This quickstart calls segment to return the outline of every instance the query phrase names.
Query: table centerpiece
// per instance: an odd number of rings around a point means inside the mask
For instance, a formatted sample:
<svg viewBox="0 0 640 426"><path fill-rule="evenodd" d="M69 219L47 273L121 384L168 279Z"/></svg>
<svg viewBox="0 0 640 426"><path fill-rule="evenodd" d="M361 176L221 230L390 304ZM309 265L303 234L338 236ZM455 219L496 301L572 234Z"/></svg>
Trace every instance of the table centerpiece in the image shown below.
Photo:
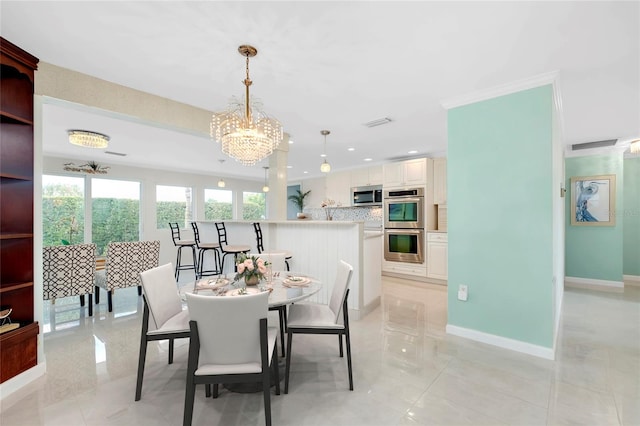
<svg viewBox="0 0 640 426"><path fill-rule="evenodd" d="M268 272L268 265L270 264L260 257L252 256L248 256L245 254L240 254L238 257L236 262L237 272L234 279L237 281L244 277L245 285L256 285L264 278Z"/></svg>

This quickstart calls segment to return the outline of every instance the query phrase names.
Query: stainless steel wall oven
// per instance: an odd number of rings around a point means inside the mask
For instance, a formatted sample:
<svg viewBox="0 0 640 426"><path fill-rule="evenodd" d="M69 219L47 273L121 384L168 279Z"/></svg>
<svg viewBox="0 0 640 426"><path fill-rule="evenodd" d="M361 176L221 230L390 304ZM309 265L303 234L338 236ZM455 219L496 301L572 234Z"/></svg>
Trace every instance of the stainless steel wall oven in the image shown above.
<svg viewBox="0 0 640 426"><path fill-rule="evenodd" d="M384 219L385 233L384 254L385 260L412 263L424 263L425 218L424 213L424 188L419 188L408 189L388 190L384 191Z"/></svg>

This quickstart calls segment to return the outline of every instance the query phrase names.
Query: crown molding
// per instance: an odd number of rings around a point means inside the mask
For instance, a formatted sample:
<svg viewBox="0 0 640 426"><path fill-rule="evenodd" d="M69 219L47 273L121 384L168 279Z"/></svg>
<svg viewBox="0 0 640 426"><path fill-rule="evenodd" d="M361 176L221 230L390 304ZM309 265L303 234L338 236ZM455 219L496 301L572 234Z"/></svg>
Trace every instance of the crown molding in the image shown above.
<svg viewBox="0 0 640 426"><path fill-rule="evenodd" d="M502 85L476 91L466 94L445 99L441 101L441 105L447 110L458 107L510 94L533 88L550 84L557 85L559 75L559 71L553 71Z"/></svg>

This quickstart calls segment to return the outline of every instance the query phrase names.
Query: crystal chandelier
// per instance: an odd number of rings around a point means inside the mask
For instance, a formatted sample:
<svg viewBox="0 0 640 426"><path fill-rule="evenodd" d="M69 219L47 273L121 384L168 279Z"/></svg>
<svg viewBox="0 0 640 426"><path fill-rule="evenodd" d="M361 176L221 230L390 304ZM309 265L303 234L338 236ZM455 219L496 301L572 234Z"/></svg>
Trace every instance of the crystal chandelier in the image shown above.
<svg viewBox="0 0 640 426"><path fill-rule="evenodd" d="M249 77L249 58L257 55L257 49L248 45L243 45L238 48L239 53L246 57L246 77L244 81L245 89L245 103L232 102L226 111L219 113L214 113L210 126L211 137L218 141L221 145L222 152L246 166L251 166L272 154L273 151L283 139L283 131L282 126L277 120L270 118L257 108L251 108L249 92L249 87L252 83Z"/></svg>
<svg viewBox="0 0 640 426"><path fill-rule="evenodd" d="M68 131L69 139L69 143L83 147L94 148L102 149L107 148L110 137L104 134L84 130L70 129Z"/></svg>
<svg viewBox="0 0 640 426"><path fill-rule="evenodd" d="M324 159L323 163L321 165L320 169L322 173L329 173L331 169L331 165L327 162L326 157L326 136L331 133L330 132L329 130L323 130L320 132L324 137L324 150L322 156Z"/></svg>

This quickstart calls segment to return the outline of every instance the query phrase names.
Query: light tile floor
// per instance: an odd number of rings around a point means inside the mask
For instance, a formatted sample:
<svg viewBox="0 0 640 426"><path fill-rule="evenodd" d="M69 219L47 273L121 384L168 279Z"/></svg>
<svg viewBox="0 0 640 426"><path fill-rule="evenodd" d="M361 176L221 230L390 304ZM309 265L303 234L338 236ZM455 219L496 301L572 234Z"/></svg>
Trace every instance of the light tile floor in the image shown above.
<svg viewBox="0 0 640 426"><path fill-rule="evenodd" d="M622 294L570 288L566 290L556 361L549 361L444 334L447 316L445 287L384 278L382 305L363 319L352 322L352 337L355 391L349 392L345 360L338 357L336 336L295 336L289 395L272 396L273 425L494 425L505 424L528 425L640 425L640 288L628 286ZM47 376L2 401L0 420L1 425L181 425L183 413L187 342L177 343L174 365L166 365L167 344L150 343L141 402L133 402L139 344L141 301L135 289L119 290L114 298L114 314L107 313L104 299L90 319L79 308L77 298L59 300L54 307L46 306L44 323ZM222 392L218 400L204 398L204 388L197 391L193 424L256 425L264 424L262 395Z"/></svg>

